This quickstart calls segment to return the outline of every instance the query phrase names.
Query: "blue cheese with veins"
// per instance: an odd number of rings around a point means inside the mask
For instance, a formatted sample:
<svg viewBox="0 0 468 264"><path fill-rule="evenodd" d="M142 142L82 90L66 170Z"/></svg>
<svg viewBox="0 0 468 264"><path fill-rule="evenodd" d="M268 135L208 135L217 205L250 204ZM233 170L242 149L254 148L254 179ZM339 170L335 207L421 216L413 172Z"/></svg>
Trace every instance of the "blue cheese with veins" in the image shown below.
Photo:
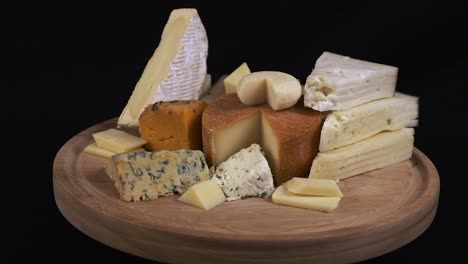
<svg viewBox="0 0 468 264"><path fill-rule="evenodd" d="M250 147L242 149L227 160L218 165L213 176L214 181L218 183L229 201L241 199L248 197L257 197L266 198L270 196L274 190L273 177L267 161L263 154L261 147L257 144L252 144Z"/></svg>
<svg viewBox="0 0 468 264"><path fill-rule="evenodd" d="M117 154L112 157L106 167L106 171L110 178L114 181L114 185L119 193L122 200L129 201L144 201L156 199L161 196L169 196L175 193L183 193L191 186L199 182L210 179L209 170L203 152L196 150L183 150L169 151L164 150L152 152L142 151Z"/></svg>

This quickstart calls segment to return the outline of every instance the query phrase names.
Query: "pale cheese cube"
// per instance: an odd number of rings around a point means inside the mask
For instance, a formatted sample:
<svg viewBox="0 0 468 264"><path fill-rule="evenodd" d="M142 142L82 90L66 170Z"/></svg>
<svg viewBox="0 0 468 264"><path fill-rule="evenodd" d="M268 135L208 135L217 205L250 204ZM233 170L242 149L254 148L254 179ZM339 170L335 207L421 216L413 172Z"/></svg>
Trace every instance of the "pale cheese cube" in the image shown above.
<svg viewBox="0 0 468 264"><path fill-rule="evenodd" d="M227 77L224 80L225 92L226 94L235 93L237 92L237 88L240 81L243 77L251 73L247 63L244 62L234 71Z"/></svg>
<svg viewBox="0 0 468 264"><path fill-rule="evenodd" d="M224 202L226 198L223 192L217 183L212 180L207 180L194 185L187 190L178 200L185 203L189 204L202 209L209 210Z"/></svg>
<svg viewBox="0 0 468 264"><path fill-rule="evenodd" d="M344 197L336 181L335 180L321 179L315 179L301 178L295 177L282 185L290 192L296 194L318 196L337 197Z"/></svg>

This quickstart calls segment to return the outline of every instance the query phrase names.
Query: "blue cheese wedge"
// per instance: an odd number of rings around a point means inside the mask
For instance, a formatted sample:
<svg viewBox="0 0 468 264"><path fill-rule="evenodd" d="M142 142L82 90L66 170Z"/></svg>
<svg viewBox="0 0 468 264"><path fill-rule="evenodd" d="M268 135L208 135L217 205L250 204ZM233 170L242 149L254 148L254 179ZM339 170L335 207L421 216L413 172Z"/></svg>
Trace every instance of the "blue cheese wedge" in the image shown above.
<svg viewBox="0 0 468 264"><path fill-rule="evenodd" d="M127 201L144 201L156 199L161 196L169 196L175 193L184 193L191 186L199 182L210 179L209 170L205 160L204 154L200 151L185 150L169 151L164 150L152 152L143 151L117 154L111 158L106 168L106 172L113 181L115 187L119 193L122 200Z"/></svg>
<svg viewBox="0 0 468 264"><path fill-rule="evenodd" d="M227 160L218 165L214 174L213 178L220 186L227 198L227 201L239 200L248 197L257 197L266 198L270 196L274 189L272 173L267 161L263 154L259 144L252 144L250 147L242 149Z"/></svg>

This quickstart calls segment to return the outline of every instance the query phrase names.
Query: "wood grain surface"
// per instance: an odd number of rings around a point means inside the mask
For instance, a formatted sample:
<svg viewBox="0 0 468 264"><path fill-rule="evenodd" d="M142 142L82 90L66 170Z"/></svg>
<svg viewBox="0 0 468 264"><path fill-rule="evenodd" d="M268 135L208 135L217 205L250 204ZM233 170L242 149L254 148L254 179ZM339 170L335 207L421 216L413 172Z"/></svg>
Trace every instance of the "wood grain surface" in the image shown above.
<svg viewBox="0 0 468 264"><path fill-rule="evenodd" d="M238 201L226 202L211 210L205 211L177 201L177 196L162 198L152 201L135 203L121 201L112 183L104 171L105 159L81 152L92 140L92 133L116 126L116 118L88 128L71 139L60 149L55 159L53 173L54 192L57 206L68 221L85 234L115 249L153 260L171 263L335 263L349 263L381 255L405 245L418 236L430 225L436 213L439 194L439 176L432 162L417 148L410 160L383 169L377 170L343 180L339 184L344 196L336 211L332 213L323 213L273 204L270 199L250 198Z"/></svg>

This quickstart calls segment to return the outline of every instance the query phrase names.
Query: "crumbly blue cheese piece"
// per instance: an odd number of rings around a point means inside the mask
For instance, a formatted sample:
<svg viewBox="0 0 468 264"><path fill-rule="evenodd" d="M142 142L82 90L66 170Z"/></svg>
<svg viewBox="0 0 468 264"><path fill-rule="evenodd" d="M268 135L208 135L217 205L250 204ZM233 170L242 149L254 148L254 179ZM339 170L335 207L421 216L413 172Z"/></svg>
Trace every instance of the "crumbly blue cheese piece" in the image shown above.
<svg viewBox="0 0 468 264"><path fill-rule="evenodd" d="M119 193L122 200L129 201L144 201L156 199L161 196L169 196L175 193L182 193L192 185L210 178L204 155L201 151L184 150L170 151L161 151L149 152L143 151L117 154L113 156L106 168L106 171L111 179L114 180L114 185Z"/></svg>
<svg viewBox="0 0 468 264"><path fill-rule="evenodd" d="M248 197L257 197L266 198L270 196L274 190L273 177L267 161L263 154L259 144L252 144L250 147L242 149L227 160L218 165L214 174L213 178L220 186L229 201L241 199Z"/></svg>

